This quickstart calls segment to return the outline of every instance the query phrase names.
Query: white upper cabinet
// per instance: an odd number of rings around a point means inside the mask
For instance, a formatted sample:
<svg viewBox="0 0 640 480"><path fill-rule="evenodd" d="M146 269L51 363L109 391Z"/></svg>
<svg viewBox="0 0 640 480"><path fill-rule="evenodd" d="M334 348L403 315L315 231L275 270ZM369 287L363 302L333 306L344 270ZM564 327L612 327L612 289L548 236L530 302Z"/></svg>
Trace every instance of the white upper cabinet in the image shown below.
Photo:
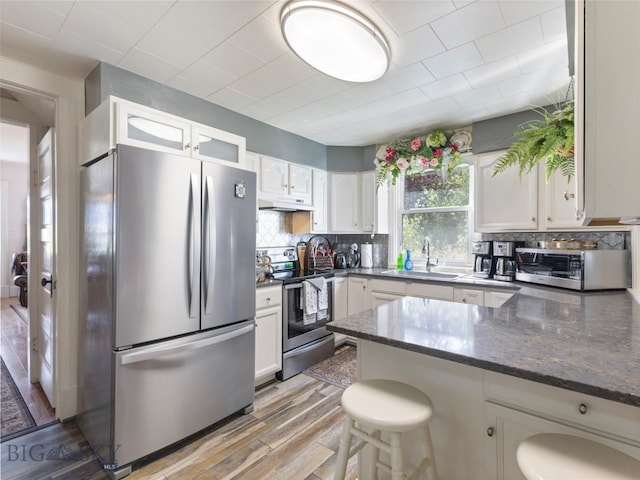
<svg viewBox="0 0 640 480"><path fill-rule="evenodd" d="M540 219L539 226L543 229L549 230L560 229L575 229L581 227L581 222L576 213L575 186L575 175L570 181L557 170L554 175L550 178L547 184L544 177L544 172L541 172L540 179L540 191L545 193L540 196L539 211L544 212L539 215Z"/></svg>
<svg viewBox="0 0 640 480"><path fill-rule="evenodd" d="M330 173L329 177L330 195L329 202L330 206L329 223L331 232L357 232L361 230L359 222L359 207L360 199L359 178L357 174L351 173Z"/></svg>
<svg viewBox="0 0 640 480"><path fill-rule="evenodd" d="M330 173L329 205L329 223L331 232L366 232L389 233L389 195L387 186L383 186L376 190L374 172L370 172Z"/></svg>
<svg viewBox="0 0 640 480"><path fill-rule="evenodd" d="M298 204L311 205L312 199L312 168L265 156L260 156L259 185L259 195L263 198L274 198L292 201Z"/></svg>
<svg viewBox="0 0 640 480"><path fill-rule="evenodd" d="M111 96L85 118L81 127L81 165L105 153L119 144L124 144L227 164L245 169L245 156L246 142L244 138L215 128L197 123L147 107Z"/></svg>
<svg viewBox="0 0 640 480"><path fill-rule="evenodd" d="M537 215L538 206L537 202L538 168L534 167L530 174L525 174L520 179L517 167L511 167L493 177L493 167L504 151L497 151L475 156L476 166L475 211L475 229L479 232L486 232L510 230L536 230L538 226Z"/></svg>
<svg viewBox="0 0 640 480"><path fill-rule="evenodd" d="M311 228L311 232L316 232L323 233L328 231L328 217L327 213L328 205L328 193L327 172L320 170L314 169L312 173L312 195L314 210L311 214L312 223Z"/></svg>
<svg viewBox="0 0 640 480"><path fill-rule="evenodd" d="M640 5L639 1L599 2L578 0L576 4L576 169L578 181L578 209L584 214L583 223L593 225L599 222L615 224L620 217L640 217L640 118Z"/></svg>

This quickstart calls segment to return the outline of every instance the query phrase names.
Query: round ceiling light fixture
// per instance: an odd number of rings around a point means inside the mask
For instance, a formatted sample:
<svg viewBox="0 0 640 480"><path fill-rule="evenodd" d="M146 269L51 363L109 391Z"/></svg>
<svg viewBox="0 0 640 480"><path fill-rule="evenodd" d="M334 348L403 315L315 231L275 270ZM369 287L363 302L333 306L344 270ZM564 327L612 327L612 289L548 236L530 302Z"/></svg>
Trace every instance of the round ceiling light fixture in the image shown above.
<svg viewBox="0 0 640 480"><path fill-rule="evenodd" d="M390 50L385 38L374 24L360 13L345 5L331 0L293 0L283 7L281 15L281 28L285 41L294 53L312 67L334 78L351 82L370 82L378 79L387 71L390 59Z"/></svg>

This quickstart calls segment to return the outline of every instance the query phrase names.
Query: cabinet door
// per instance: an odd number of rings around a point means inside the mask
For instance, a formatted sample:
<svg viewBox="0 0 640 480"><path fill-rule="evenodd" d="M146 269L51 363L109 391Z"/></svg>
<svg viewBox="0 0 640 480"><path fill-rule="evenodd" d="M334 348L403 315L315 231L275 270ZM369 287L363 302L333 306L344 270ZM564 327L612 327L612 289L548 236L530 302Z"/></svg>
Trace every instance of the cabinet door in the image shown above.
<svg viewBox="0 0 640 480"><path fill-rule="evenodd" d="M359 188L359 179L357 173L330 173L330 214L329 218L330 224L330 230L333 232L355 232L359 231L359 227L358 223L360 195Z"/></svg>
<svg viewBox="0 0 640 480"><path fill-rule="evenodd" d="M268 375L272 375L281 370L282 366L282 317L281 306L255 310L256 314L255 321L256 325L255 336L255 380L259 381Z"/></svg>
<svg viewBox="0 0 640 480"><path fill-rule="evenodd" d="M368 286L368 280L365 278L360 278L352 277L348 279L348 314L351 315L368 309L370 304Z"/></svg>
<svg viewBox="0 0 640 480"><path fill-rule="evenodd" d="M360 223L361 227L361 231L368 232L374 232L376 228L376 194L374 172L366 172L361 174L360 182L361 194L361 219Z"/></svg>
<svg viewBox="0 0 640 480"><path fill-rule="evenodd" d="M464 303L484 306L484 292L480 290L472 290L468 289L454 288L454 302Z"/></svg>
<svg viewBox="0 0 640 480"><path fill-rule="evenodd" d="M417 297L452 301L454 294L454 288L450 286L439 285L417 282L407 282L407 295Z"/></svg>
<svg viewBox="0 0 640 480"><path fill-rule="evenodd" d="M334 319L338 320L347 316L348 314L348 287L347 278L335 278L334 283L333 307L333 311Z"/></svg>
<svg viewBox="0 0 640 480"><path fill-rule="evenodd" d="M323 233L328 231L327 215L328 201L327 195L328 197L327 173L323 171L314 169L312 173L312 203L314 207L314 211L311 213L312 219L311 232Z"/></svg>
<svg viewBox="0 0 640 480"><path fill-rule="evenodd" d="M640 56L637 49L640 44L640 2L634 1L605 2L584 1L584 23L576 25L580 37L584 36L583 52L578 51L577 66L584 68L584 75L576 77L578 83L576 93L583 93L584 111L576 116L577 130L584 128L584 152L577 146L577 163L584 162L584 198L585 218L588 223L594 219L616 219L623 216L640 216L640 161L639 127L640 123L640 95L637 88L640 83ZM624 75L612 75L612 73L624 65ZM620 92L612 98L611 92Z"/></svg>
<svg viewBox="0 0 640 480"><path fill-rule="evenodd" d="M177 118L170 115L164 115L160 112L124 101L118 100L116 104L116 142L155 150L187 156L191 155L190 141L191 137L191 126L189 122Z"/></svg>
<svg viewBox="0 0 640 480"><path fill-rule="evenodd" d="M298 203L311 204L312 198L312 168L294 164L289 164L288 189L289 195L295 199Z"/></svg>
<svg viewBox="0 0 640 480"><path fill-rule="evenodd" d="M288 195L288 163L284 161L262 156L260 159L260 192L271 196L284 197Z"/></svg>
<svg viewBox="0 0 640 480"><path fill-rule="evenodd" d="M370 303L371 308L379 307L379 306L387 304L399 299L403 298L403 295L401 295L379 292L371 292L371 305Z"/></svg>
<svg viewBox="0 0 640 480"><path fill-rule="evenodd" d="M561 433L586 438L611 447L624 453L637 457L638 453L637 449L626 444L595 435L579 429L560 424L556 422L491 403L486 401L485 406L487 458L488 471L491 479L504 480L526 480L517 464L516 452L520 443L533 435L541 433Z"/></svg>
<svg viewBox="0 0 640 480"><path fill-rule="evenodd" d="M541 175L541 182L544 183L544 210L545 214L541 217L541 221L545 229L576 228L581 226L581 222L577 218L576 213L577 209L575 197L575 176L569 182L560 172L556 172L546 184L543 172Z"/></svg>
<svg viewBox="0 0 640 480"><path fill-rule="evenodd" d="M484 292L485 306L489 307L498 308L513 296L513 293L503 292Z"/></svg>
<svg viewBox="0 0 640 480"><path fill-rule="evenodd" d="M193 147L193 156L202 160L211 160L241 168L246 168L246 142L244 138L215 128L197 124L192 125L192 138L191 143Z"/></svg>
<svg viewBox="0 0 640 480"><path fill-rule="evenodd" d="M501 151L475 156L477 167L476 171L475 216L475 231L536 230L538 225L537 218L537 198L538 170L537 165L530 173L524 174L520 179L517 167L512 167L500 173L493 177L493 169L499 157L505 152Z"/></svg>

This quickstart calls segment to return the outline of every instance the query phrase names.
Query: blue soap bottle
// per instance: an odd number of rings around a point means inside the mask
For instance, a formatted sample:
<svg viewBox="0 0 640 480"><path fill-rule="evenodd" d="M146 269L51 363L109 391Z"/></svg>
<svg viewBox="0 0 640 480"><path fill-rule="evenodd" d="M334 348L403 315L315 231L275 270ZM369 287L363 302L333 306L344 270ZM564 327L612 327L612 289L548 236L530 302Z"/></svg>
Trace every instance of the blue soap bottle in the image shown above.
<svg viewBox="0 0 640 480"><path fill-rule="evenodd" d="M408 271L412 270L413 268L413 262L411 256L411 252L410 250L406 250L406 257L404 263L404 269Z"/></svg>

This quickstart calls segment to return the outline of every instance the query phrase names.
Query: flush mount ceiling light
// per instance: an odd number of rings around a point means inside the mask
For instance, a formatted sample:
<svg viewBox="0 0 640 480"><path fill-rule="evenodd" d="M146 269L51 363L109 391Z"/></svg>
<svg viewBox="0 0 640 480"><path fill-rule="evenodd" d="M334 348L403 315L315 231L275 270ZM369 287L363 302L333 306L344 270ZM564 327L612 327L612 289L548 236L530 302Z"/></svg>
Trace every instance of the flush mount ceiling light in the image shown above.
<svg viewBox="0 0 640 480"><path fill-rule="evenodd" d="M294 0L286 4L281 14L281 28L285 40L294 53L312 67L328 75L338 79L353 82L369 82L380 78L386 71L389 65L390 52L387 42L375 25L360 13L343 4L329 0Z"/></svg>

